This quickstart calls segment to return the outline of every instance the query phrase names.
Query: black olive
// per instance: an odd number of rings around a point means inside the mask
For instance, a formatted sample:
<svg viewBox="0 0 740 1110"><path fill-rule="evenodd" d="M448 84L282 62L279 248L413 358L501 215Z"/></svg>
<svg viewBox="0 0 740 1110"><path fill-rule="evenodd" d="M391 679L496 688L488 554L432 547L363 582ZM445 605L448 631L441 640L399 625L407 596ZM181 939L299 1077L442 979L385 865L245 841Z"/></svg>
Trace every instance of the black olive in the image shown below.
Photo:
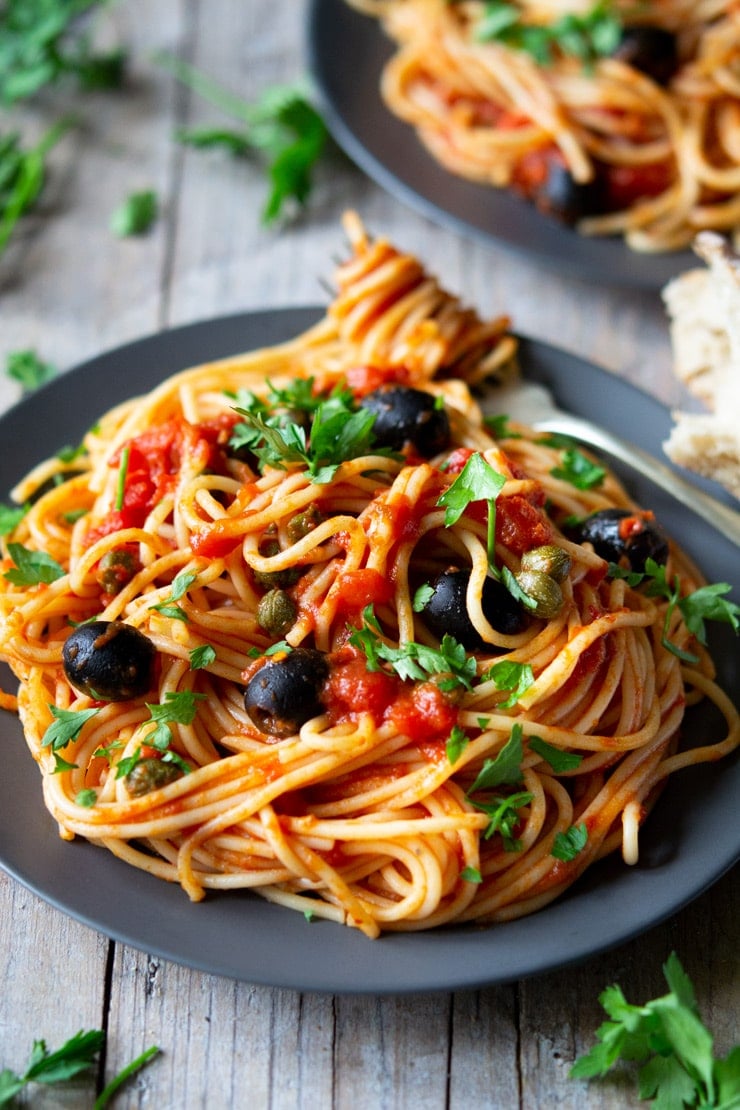
<svg viewBox="0 0 740 1110"><path fill-rule="evenodd" d="M473 651L492 647L485 643L470 619L466 603L466 596L470 574L467 570L451 569L439 575L432 584L433 594L423 607L422 616L429 629L441 639L445 633L449 633L468 650ZM505 635L515 635L523 631L529 623L527 614L502 583L488 576L484 582L482 594L482 607L485 617L495 630Z"/></svg>
<svg viewBox="0 0 740 1110"><path fill-rule="evenodd" d="M567 167L559 161L553 160L548 163L547 177L535 192L533 199L538 210L567 224L573 224L583 217L593 214L600 209L601 187L597 181L582 183L576 182Z"/></svg>
<svg viewBox="0 0 740 1110"><path fill-rule="evenodd" d="M66 677L75 688L93 698L106 701L122 701L140 696L151 688L156 650L150 639L135 628L122 622L95 621L79 626L69 635L63 647L63 666Z"/></svg>
<svg viewBox="0 0 740 1110"><path fill-rule="evenodd" d="M313 649L297 648L283 657L267 661L249 680L244 693L245 708L251 720L261 732L282 738L295 734L305 722L325 711L320 699L321 689L328 675L328 663L323 653Z"/></svg>
<svg viewBox="0 0 740 1110"><path fill-rule="evenodd" d="M590 542L596 553L606 560L617 563L624 555L633 571L644 572L646 560L651 557L657 564L664 564L668 556L668 539L662 528L655 521L648 519L638 512L625 509L611 508L596 512L571 529L568 534L578 543ZM629 527L622 524L627 519L633 522Z"/></svg>
<svg viewBox="0 0 740 1110"><path fill-rule="evenodd" d="M612 56L643 73L660 85L667 85L679 67L679 61L676 38L672 33L662 28L647 25L624 28L619 44L613 52Z"/></svg>
<svg viewBox="0 0 740 1110"><path fill-rule="evenodd" d="M360 406L375 414L375 422L372 429L376 445L399 451L409 442L420 456L429 458L446 449L450 442L450 431L449 418L446 410L432 394L416 389L389 383L366 395L360 402Z"/></svg>

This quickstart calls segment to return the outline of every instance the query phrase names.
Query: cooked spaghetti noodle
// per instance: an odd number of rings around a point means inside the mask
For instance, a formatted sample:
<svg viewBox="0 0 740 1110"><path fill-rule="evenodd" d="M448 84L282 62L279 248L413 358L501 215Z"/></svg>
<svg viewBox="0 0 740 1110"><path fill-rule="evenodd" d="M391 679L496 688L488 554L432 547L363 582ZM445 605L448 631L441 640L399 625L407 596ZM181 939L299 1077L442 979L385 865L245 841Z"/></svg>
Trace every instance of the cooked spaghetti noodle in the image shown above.
<svg viewBox="0 0 740 1110"><path fill-rule="evenodd" d="M720 759L739 743L737 713L714 681L711 659L667 602L612 576L592 545L566 537L567 519L622 507L628 536L646 523L615 478L603 470L582 490L562 475L563 452L514 425L492 436L471 387L510 374L516 345L504 317L486 324L426 275L419 263L382 240L369 241L356 217L346 219L353 255L337 272L338 293L321 321L291 342L190 369L107 413L85 437L82 456L42 464L15 489L14 498L32 504L7 540L0 584L0 651L20 680L18 707L29 746L41 769L45 801L64 838L84 837L150 874L179 883L194 901L210 889L250 888L272 901L357 927L372 937L384 930L418 930L453 922L500 922L534 911L558 896L592 863L622 846L629 862L637 859L638 831L667 775L686 766ZM367 403L399 387L404 399L425 400L421 436L383 447L378 413L367 439ZM727 721L727 734L702 747L682 751L678 741L685 704L704 696L714 701ZM85 674L83 666L123 640L146 636L143 671L135 658ZM667 570L688 593L702 580L687 558L671 544ZM431 596L452 578L467 585L436 620ZM498 488L463 490L471 464ZM319 458L320 430L339 413L329 444ZM441 423L445 443L423 439Z"/></svg>
<svg viewBox="0 0 740 1110"><path fill-rule="evenodd" d="M451 172L494 187L510 188L590 235L623 235L630 247L643 252L664 252L687 246L700 229L713 229L736 235L740 224L740 11L727 0L665 0L636 4L629 0L616 0L605 9L623 29L624 44L586 61L568 52L565 32L548 45L523 49L526 33L567 26L574 16L585 22L594 5L566 0L529 0L497 7L518 10L517 39L508 22L492 41L481 41L487 5L473 0L348 0L355 7L379 18L398 49L383 71L382 94L391 111L412 125L433 155ZM576 32L576 46L583 50L584 35Z"/></svg>

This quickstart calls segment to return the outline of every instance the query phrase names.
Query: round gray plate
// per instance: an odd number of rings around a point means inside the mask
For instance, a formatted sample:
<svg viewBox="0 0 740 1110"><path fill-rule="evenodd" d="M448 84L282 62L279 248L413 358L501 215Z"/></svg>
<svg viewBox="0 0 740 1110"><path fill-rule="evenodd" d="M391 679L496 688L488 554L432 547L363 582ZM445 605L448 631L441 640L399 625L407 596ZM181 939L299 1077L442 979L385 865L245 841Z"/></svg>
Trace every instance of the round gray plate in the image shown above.
<svg viewBox="0 0 740 1110"><path fill-rule="evenodd" d="M349 7L345 0L311 0L307 26L310 68L320 96L322 113L336 141L350 158L383 188L434 221L470 237L508 247L534 257L561 274L601 284L658 291L671 278L697 263L691 251L659 255L639 254L626 247L620 238L586 238L540 214L533 206L503 190L481 186L457 177L441 167L418 141L409 126L392 115L381 100L379 89L380 73L393 48L377 21Z"/></svg>
<svg viewBox="0 0 740 1110"><path fill-rule="evenodd" d="M740 826L737 821L740 763L737 759L672 777L644 831L640 865L628 869L616 858L595 867L557 903L523 920L487 928L462 927L369 940L355 930L323 922L307 923L302 915L270 904L250 893L209 894L203 902L193 905L179 887L152 878L86 842L63 842L43 804L40 778L15 716L0 713L0 865L22 883L61 910L117 940L179 963L253 983L316 991L385 993L459 989L520 978L578 961L624 941L669 916L719 878L740 855ZM290 338L314 322L322 310L309 308L246 314L187 326L157 334L95 358L44 387L0 418L0 498L45 454L77 441L104 410L159 383L164 377L186 366ZM657 454L670 423L667 411L645 394L567 353L523 339L521 361L527 377L550 385L563 406L615 430L628 426L632 440ZM630 486L701 562L710 579L740 583L737 549L667 497L642 480ZM740 682L737 642L725 627L712 641L725 690L737 694ZM720 729L711 710L693 710L686 732L690 738L710 740ZM12 690L12 675L4 674L3 686Z"/></svg>

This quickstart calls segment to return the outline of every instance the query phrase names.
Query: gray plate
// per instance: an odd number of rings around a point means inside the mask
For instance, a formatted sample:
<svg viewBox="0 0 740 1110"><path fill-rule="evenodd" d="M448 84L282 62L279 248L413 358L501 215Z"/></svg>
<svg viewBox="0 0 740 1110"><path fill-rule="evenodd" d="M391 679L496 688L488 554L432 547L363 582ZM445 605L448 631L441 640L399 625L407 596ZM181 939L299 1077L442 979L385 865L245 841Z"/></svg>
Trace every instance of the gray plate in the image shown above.
<svg viewBox="0 0 740 1110"><path fill-rule="evenodd" d="M23 884L66 913L118 940L179 963L250 982L315 991L388 993L457 989L521 978L583 959L628 939L669 916L715 881L740 855L740 826L737 820L740 765L737 759L672 777L642 835L642 862L630 869L614 858L597 865L561 901L524 920L488 928L452 928L424 934L391 935L372 942L356 931L328 923L307 924L302 915L270 904L249 893L209 894L204 902L192 905L179 887L152 878L86 842L63 842L43 805L39 774L14 716L0 713L0 743L3 752L0 782L0 865ZM316 320L322 310L309 308L246 314L177 328L106 353L44 387L0 419L0 498L44 454L76 441L103 411L128 397L152 388L170 373L196 363L290 338ZM656 453L670 423L667 411L647 395L564 352L524 339L521 358L527 377L549 384L562 405L618 431L626 422L632 439ZM642 481L631 484L636 496L649 505L702 564L710 578L740 584L737 549L666 496ZM740 683L737 643L726 628L713 641L725 689L737 695ZM686 733L701 740L718 734L712 710L693 711Z"/></svg>
<svg viewBox="0 0 740 1110"><path fill-rule="evenodd" d="M659 255L639 254L626 247L621 239L586 238L540 214L534 207L503 190L485 187L459 178L442 168L418 141L409 126L393 116L383 104L379 90L380 73L393 48L377 22L349 7L344 0L311 0L307 24L309 63L320 96L322 111L333 136L351 159L383 188L434 221L475 239L511 248L535 258L563 275L608 285L658 291L668 280L697 263L690 251Z"/></svg>

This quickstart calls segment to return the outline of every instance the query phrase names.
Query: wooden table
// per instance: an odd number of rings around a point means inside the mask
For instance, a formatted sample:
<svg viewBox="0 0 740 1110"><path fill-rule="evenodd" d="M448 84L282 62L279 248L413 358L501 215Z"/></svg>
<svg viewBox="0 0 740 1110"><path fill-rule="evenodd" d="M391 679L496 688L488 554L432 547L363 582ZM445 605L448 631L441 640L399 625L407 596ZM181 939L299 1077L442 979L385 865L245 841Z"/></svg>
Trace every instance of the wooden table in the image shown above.
<svg viewBox="0 0 740 1110"><path fill-rule="evenodd" d="M130 48L132 61L125 90L70 98L83 122L54 152L51 178L40 208L0 261L0 361L13 349L32 347L63 370L106 348L170 325L255 307L322 303L327 298L321 284L343 246L339 215L351 205L370 227L418 253L446 285L487 314L509 311L518 330L576 351L672 403L682 395L671 375L668 333L660 298L562 280L531 262L439 229L387 196L336 153L323 165L308 212L285 228L267 231L259 222L265 184L257 169L217 154L185 151L171 140L175 125L223 121L219 114L178 87L150 58L156 49L180 54L249 99L272 82L290 80L305 70L302 5L289 0L129 0L113 9L108 30ZM153 1042L163 1053L122 1092L115 1105L161 1108L286 1107L566 1107L625 1107L637 1104L633 1079L627 1077L588 1087L567 1078L572 1059L590 1045L602 1015L596 996L610 982L619 981L634 1002L664 992L661 963L675 948L695 982L702 1010L723 1052L735 1041L740 996L736 950L740 887L736 869L699 900L648 934L575 968L486 990L416 997L324 996L253 987L175 966L115 942L62 915L0 871L0 1065L21 1069L36 1036L55 1047L79 1028L103 1027L109 1032L105 1068L107 1078ZM152 187L162 199L162 214L150 235L117 241L107 229L111 210L131 191ZM34 1091L33 1106L91 1106L94 1082L75 1081L68 1090ZM31 134L67 107L67 92L54 92L18 114ZM0 399L5 408L18 397L16 384L2 377Z"/></svg>

